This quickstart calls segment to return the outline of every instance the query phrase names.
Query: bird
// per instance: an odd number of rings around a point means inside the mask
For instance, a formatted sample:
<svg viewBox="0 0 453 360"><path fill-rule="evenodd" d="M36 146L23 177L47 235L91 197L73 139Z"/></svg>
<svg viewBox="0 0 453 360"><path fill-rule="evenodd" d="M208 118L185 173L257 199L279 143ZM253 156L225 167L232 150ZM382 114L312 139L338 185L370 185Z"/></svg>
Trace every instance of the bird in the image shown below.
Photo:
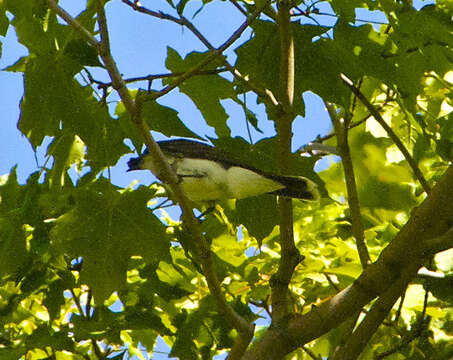
<svg viewBox="0 0 453 360"><path fill-rule="evenodd" d="M208 144L193 140L183 139L171 139L157 142L170 166L176 174L187 197L193 202L222 200L227 199L241 199L261 195L266 193L305 200L316 200L318 196L317 185L306 177L279 175L267 172L235 160L224 151ZM146 149L139 157L131 158L128 162L128 171L141 170L149 170L158 178L162 180L152 158Z"/></svg>

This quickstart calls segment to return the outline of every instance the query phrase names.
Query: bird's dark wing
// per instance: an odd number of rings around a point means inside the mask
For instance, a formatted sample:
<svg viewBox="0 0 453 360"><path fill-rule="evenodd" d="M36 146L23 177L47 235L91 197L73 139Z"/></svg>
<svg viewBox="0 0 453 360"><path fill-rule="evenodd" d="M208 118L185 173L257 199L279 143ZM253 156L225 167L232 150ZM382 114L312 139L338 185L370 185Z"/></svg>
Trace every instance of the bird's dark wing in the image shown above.
<svg viewBox="0 0 453 360"><path fill-rule="evenodd" d="M247 165L234 161L230 159L231 155L228 156L226 153L208 144L186 139L177 139L173 140L166 140L157 142L163 152L174 156L201 159L212 160L221 163L226 168L234 166L238 166L250 169L251 170L255 170Z"/></svg>
<svg viewBox="0 0 453 360"><path fill-rule="evenodd" d="M225 169L235 166L244 168L255 172L263 176L282 184L285 188L273 192L273 194L303 199L312 200L317 199L317 194L316 185L309 180L303 177L278 175L266 172L239 161L230 160L232 155L218 149L208 144L196 141L184 139L176 139L172 140L166 140L157 142L163 152L176 157L184 157L188 158L212 160L222 164ZM147 154L147 149L140 158L129 160L130 170L137 169L143 156Z"/></svg>

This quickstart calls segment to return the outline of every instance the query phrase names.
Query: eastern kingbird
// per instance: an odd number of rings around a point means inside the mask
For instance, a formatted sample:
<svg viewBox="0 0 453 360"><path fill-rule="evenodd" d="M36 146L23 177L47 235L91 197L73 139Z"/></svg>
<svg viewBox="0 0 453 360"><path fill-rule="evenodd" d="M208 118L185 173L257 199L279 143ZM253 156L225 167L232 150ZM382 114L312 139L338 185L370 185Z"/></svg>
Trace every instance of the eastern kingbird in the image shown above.
<svg viewBox="0 0 453 360"><path fill-rule="evenodd" d="M183 139L176 139L157 142L170 165L180 180L183 189L189 199L196 202L234 198L239 199L269 193L277 195L308 200L313 200L317 198L318 194L315 184L306 178L298 176L282 176L263 171L248 165L229 159L225 152L207 144L196 141ZM128 160L129 171L136 170L150 170L159 178L159 174L147 150L139 157Z"/></svg>

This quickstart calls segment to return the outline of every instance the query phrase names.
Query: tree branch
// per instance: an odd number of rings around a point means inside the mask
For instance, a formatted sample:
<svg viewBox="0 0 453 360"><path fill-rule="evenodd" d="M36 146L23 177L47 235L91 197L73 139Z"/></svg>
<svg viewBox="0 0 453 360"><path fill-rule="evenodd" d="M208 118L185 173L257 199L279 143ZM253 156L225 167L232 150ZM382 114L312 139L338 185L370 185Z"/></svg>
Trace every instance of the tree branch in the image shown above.
<svg viewBox="0 0 453 360"><path fill-rule="evenodd" d="M152 74L143 76L127 78L123 79L125 83L130 83L144 81L151 81L159 79L179 77L185 74L184 72L169 72L171 73ZM225 68L216 68L218 69L204 70L200 70L192 75L215 75L224 72L229 71ZM103 82L95 79L90 74L90 82L97 84L101 88L106 88L112 86L112 82Z"/></svg>
<svg viewBox="0 0 453 360"><path fill-rule="evenodd" d="M364 238L364 232L355 178L354 170L348 143L348 125L338 115L333 104L325 102L326 107L330 116L332 122L337 136L337 147L342 160L347 190L349 207L351 215L351 223L353 235L354 235L359 256L362 267L365 268L371 261Z"/></svg>
<svg viewBox="0 0 453 360"><path fill-rule="evenodd" d="M317 142L310 142L310 143L303 145L298 149L297 148L297 152L305 153L314 154L322 156L329 155L339 155L338 149L336 147L327 145Z"/></svg>
<svg viewBox="0 0 453 360"><path fill-rule="evenodd" d="M200 261L211 293L216 300L220 310L240 333L248 334L253 333L253 329L251 325L239 315L228 305L221 289L220 283L214 268L210 247L206 239L202 234L198 221L194 217L193 210L179 183L179 179L170 167L159 147L152 137L146 123L142 120L140 109L130 96L129 92L111 55L109 41L107 24L105 14L104 6L101 0L97 0L98 19L101 37L101 56L110 75L114 88L116 88L126 108L129 112L134 123L145 138L145 142L150 153L158 168L164 170L163 180L170 185L171 189L174 191L175 197L183 212L183 217L184 223L195 240Z"/></svg>
<svg viewBox="0 0 453 360"><path fill-rule="evenodd" d="M247 17L248 16L247 11L242 8L238 3L236 0L230 0L230 1L243 15Z"/></svg>
<svg viewBox="0 0 453 360"><path fill-rule="evenodd" d="M411 266L407 267L397 281L393 283L389 289L379 297L368 312L364 319L350 337L341 350L336 353L332 360L356 360L372 336L378 329L398 299L405 291L410 281L416 274L419 267L418 263Z"/></svg>
<svg viewBox="0 0 453 360"><path fill-rule="evenodd" d="M453 216L453 166L450 166L422 203L413 210L409 220L387 247L383 251L376 262L369 265L353 284L336 295L324 301L305 314L296 314L289 316L285 319L284 329L271 326L261 339L255 343L245 355L242 360L270 360L282 358L286 354L319 337L334 328L353 315L374 298L388 291L395 282L406 282L416 275L416 269L432 256L432 251L440 251L453 246L453 231L451 227L451 220Z"/></svg>
<svg viewBox="0 0 453 360"><path fill-rule="evenodd" d="M202 234L198 221L194 217L193 210L179 183L179 179L170 167L159 147L153 138L148 127L142 118L139 104L134 101L131 96L111 54L109 37L104 5L101 0L96 0L98 19L101 41L96 43L98 52L102 59L111 79L113 88L117 91L129 114L132 121L144 138L149 152L159 171L163 181L169 184L174 193L176 199L182 210L183 223L187 228L194 239L201 264L211 293L216 300L220 312L224 314L228 320L240 333L249 336L253 333L253 327L230 307L226 301L221 289L220 283L215 272L209 244ZM75 20L52 0L48 0L49 6L60 16L71 25L85 37L87 38L87 30L82 27L77 25Z"/></svg>
<svg viewBox="0 0 453 360"><path fill-rule="evenodd" d="M363 94L353 83L345 74L341 74L341 78L346 85L350 88L353 93L364 105L376 120L384 129L388 135L402 153L409 165L412 169L415 176L417 178L425 192L428 194L431 190L429 185L415 161L397 135L393 132L392 128L388 125L382 117L379 112L369 101Z"/></svg>
<svg viewBox="0 0 453 360"><path fill-rule="evenodd" d="M241 334L237 336L231 349L228 355L228 360L240 360L244 354L253 338L253 332L248 332L250 333Z"/></svg>
<svg viewBox="0 0 453 360"><path fill-rule="evenodd" d="M280 112L280 116L276 120L278 143L277 159L279 166L279 170L281 174L286 174L288 171L291 152L292 126L292 122L294 118L293 110L294 88L294 42L290 18L290 5L285 1L279 2L278 20L280 40L280 61L279 82L280 86L279 97L281 101L283 111ZM292 198L279 197L278 202L280 221L280 242L281 250L279 266L277 272L273 275L270 283L272 295L272 319L277 325L288 314L289 306L288 286L296 267L302 259L295 245L293 230L293 219Z"/></svg>
<svg viewBox="0 0 453 360"><path fill-rule="evenodd" d="M75 19L68 13L62 8L58 6L54 0L48 0L48 4L50 8L56 12L59 16L75 29L94 47L98 48L99 44L93 35Z"/></svg>

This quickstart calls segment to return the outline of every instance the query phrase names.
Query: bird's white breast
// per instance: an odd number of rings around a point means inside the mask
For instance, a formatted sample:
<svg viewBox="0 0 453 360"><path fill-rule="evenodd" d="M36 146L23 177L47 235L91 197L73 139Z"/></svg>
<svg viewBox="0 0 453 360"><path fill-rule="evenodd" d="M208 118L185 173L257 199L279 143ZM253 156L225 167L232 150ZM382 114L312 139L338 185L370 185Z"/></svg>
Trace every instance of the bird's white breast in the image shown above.
<svg viewBox="0 0 453 360"><path fill-rule="evenodd" d="M202 159L183 159L178 160L177 173L181 179L183 188L188 197L194 201L233 198L239 199L274 191L283 188L283 185L247 169L235 166L230 167L226 169L221 165L213 161Z"/></svg>
<svg viewBox="0 0 453 360"><path fill-rule="evenodd" d="M213 200L231 197L227 183L227 171L224 167L217 163L209 160L201 159L194 159L186 158L186 159L177 159L174 167L177 174L181 181L182 188L190 200L194 201Z"/></svg>
<svg viewBox="0 0 453 360"><path fill-rule="evenodd" d="M181 185L188 198L193 201L201 201L234 198L240 199L282 189L283 185L245 168L234 166L227 168L216 162L210 160L204 159L182 158L167 156L167 160L174 170L181 181ZM144 167L149 169L158 177L155 166L149 158L145 160Z"/></svg>

